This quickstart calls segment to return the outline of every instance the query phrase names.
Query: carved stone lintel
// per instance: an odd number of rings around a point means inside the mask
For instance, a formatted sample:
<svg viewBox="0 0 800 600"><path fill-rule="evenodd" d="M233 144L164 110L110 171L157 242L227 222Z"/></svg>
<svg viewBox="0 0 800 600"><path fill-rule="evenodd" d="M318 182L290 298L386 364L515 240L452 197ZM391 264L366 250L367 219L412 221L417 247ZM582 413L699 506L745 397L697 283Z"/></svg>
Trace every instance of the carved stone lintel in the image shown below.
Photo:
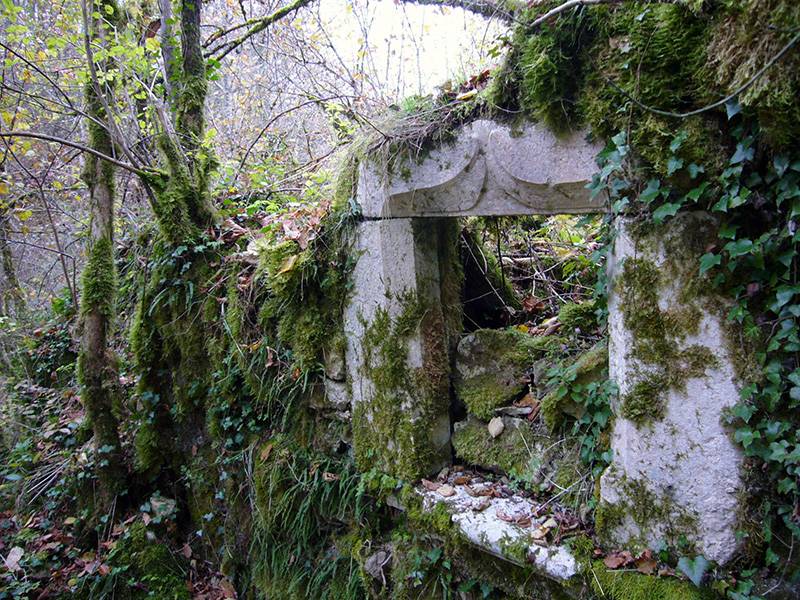
<svg viewBox="0 0 800 600"><path fill-rule="evenodd" d="M564 137L557 137L542 125L530 124L518 131L506 125L486 120L478 120L464 127L455 140L434 150L418 163L409 160L404 164L395 164L389 172L384 166L368 162L361 165L357 198L365 218L383 218L424 216L474 216L605 212L606 208L601 197L592 198L586 186L596 171L595 157L602 147L586 141L586 132L576 132Z"/></svg>

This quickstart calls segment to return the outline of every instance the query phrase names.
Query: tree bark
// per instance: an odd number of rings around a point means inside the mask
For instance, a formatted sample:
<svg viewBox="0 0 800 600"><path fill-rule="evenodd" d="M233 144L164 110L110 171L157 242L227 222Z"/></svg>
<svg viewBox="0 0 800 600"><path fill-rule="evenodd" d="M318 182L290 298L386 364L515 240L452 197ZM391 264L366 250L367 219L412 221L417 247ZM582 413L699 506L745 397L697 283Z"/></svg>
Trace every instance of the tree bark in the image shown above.
<svg viewBox="0 0 800 600"><path fill-rule="evenodd" d="M78 367L78 377L81 388L81 398L94 433L95 463L98 482L97 501L101 510L108 510L125 485L125 472L118 429L118 420L114 413L113 403L117 380L115 359L108 345L114 314L114 302L117 291L113 238L114 220L114 166L89 153L86 158L83 178L89 190L90 218L88 241L89 257L82 276L82 336ZM118 9L113 1L103 0L96 12L85 25L96 43L102 44L106 36L106 28L116 22ZM108 119L100 94L107 93L95 79L86 84L88 111L101 124ZM108 130L94 122L89 123L89 146L105 155L112 156L114 151ZM106 65L97 62L95 67L101 71Z"/></svg>

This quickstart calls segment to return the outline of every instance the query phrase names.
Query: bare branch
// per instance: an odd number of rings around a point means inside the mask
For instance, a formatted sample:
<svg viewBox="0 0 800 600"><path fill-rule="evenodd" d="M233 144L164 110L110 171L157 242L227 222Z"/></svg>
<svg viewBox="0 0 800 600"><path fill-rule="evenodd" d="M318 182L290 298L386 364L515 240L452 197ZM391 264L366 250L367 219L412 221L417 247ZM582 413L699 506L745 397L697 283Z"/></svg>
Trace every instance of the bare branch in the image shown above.
<svg viewBox="0 0 800 600"><path fill-rule="evenodd" d="M421 5L442 7L459 8L487 18L496 18L509 23L515 21L516 9L508 5L512 3L501 0L494 2L490 0L401 0L405 3L413 3Z"/></svg>
<svg viewBox="0 0 800 600"><path fill-rule="evenodd" d="M248 27L247 31L237 38L228 42L223 43L205 52L206 57L221 60L228 54L246 42L248 39L264 30L270 25L303 7L311 3L314 0L295 0L289 4L262 18L249 21L245 26ZM237 26L223 33L219 37L241 27Z"/></svg>
<svg viewBox="0 0 800 600"><path fill-rule="evenodd" d="M116 166L138 175L141 177L147 178L160 172L150 169L144 169L125 163L113 158L82 144L68 140L40 133L28 131L0 131L0 137L7 138L14 138L19 137L36 139L56 143L76 149L91 154Z"/></svg>

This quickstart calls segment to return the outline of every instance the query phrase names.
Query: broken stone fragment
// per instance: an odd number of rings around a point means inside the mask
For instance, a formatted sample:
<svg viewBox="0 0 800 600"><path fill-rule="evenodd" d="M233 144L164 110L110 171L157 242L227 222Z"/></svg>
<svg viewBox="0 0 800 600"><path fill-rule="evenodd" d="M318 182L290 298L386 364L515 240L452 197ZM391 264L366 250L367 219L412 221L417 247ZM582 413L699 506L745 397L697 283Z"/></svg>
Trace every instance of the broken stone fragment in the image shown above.
<svg viewBox="0 0 800 600"><path fill-rule="evenodd" d="M504 425L502 417L495 417L490 420L487 426L488 432L492 438L496 438L501 435L504 429Z"/></svg>
<svg viewBox="0 0 800 600"><path fill-rule="evenodd" d="M487 421L493 417L495 409L509 404L526 392L530 379L529 372L535 361L560 348L560 340L556 337L533 337L514 328L501 329L480 329L462 338L457 347L455 382L456 394L466 405L469 413Z"/></svg>

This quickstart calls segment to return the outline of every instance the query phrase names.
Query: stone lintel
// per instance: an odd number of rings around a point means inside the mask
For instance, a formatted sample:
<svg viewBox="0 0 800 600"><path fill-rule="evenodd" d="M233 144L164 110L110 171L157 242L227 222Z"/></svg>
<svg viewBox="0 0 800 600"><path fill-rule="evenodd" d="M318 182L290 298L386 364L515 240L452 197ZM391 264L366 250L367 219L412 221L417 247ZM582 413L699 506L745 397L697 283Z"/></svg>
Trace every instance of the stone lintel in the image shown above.
<svg viewBox="0 0 800 600"><path fill-rule="evenodd" d="M559 138L542 124L527 124L519 128L487 120L478 120L464 126L453 141L433 150L419 162L408 159L396 161L390 168L373 160L364 161L360 167L357 200L366 218L378 218L528 215L533 214L574 214L606 212L605 202L600 196L593 198L586 187L597 170L595 158L602 147L586 141L587 132L575 132Z"/></svg>
<svg viewBox="0 0 800 600"><path fill-rule="evenodd" d="M515 495L508 498L499 498L488 496L473 497L467 490L468 485L453 485L453 495L445 498L435 490L429 490L422 486L416 488L417 493L422 496L424 510L431 511L438 503L443 503L451 514L451 520L466 540L489 554L524 567L529 567L546 577L561 582L567 581L579 574L580 565L567 546L533 542L532 533L537 524L544 523L548 517L533 518L538 506L528 499ZM502 514L506 519L516 514L533 517L531 526L522 527L500 517Z"/></svg>

